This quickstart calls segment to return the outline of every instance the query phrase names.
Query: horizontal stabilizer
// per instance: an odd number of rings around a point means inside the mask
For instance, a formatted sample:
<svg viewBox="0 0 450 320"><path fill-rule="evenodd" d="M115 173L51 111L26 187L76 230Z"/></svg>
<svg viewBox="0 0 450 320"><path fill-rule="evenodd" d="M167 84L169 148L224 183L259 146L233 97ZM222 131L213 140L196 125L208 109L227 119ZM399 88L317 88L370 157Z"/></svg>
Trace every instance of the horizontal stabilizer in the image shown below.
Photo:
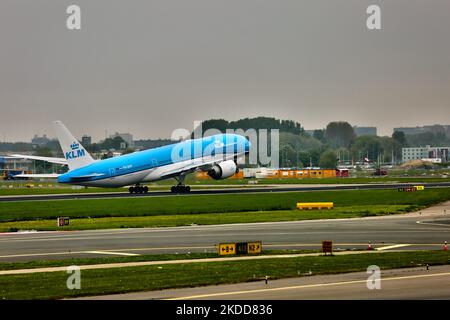
<svg viewBox="0 0 450 320"><path fill-rule="evenodd" d="M35 160L44 161L57 164L66 165L67 165L67 160L63 158L46 157L29 155L13 154L14 155L10 155L10 157L15 158L26 159Z"/></svg>
<svg viewBox="0 0 450 320"><path fill-rule="evenodd" d="M12 176L15 178L59 178L57 177L61 174L52 173L50 174L20 174Z"/></svg>

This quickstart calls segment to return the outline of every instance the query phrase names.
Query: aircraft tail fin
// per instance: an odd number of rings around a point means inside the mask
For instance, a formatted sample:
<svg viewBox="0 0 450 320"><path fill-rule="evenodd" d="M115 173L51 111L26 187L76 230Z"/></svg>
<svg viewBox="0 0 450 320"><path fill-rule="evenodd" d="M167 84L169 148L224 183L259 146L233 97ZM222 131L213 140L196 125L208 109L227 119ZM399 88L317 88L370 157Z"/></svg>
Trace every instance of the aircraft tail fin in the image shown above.
<svg viewBox="0 0 450 320"><path fill-rule="evenodd" d="M57 135L60 145L68 164L69 170L73 170L90 164L94 162L94 160L91 156L79 142L78 140L73 137L73 136L61 121L54 121L53 123L55 131Z"/></svg>

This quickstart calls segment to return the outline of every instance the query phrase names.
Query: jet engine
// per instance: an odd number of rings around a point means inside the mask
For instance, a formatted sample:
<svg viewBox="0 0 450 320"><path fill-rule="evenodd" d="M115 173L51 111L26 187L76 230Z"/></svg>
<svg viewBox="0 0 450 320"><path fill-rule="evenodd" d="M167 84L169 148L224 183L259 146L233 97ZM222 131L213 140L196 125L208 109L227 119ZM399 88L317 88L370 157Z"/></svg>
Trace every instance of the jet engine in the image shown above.
<svg viewBox="0 0 450 320"><path fill-rule="evenodd" d="M213 165L213 167L208 171L208 175L212 178L216 180L225 179L231 177L231 176L239 171L236 164L233 160L229 160Z"/></svg>

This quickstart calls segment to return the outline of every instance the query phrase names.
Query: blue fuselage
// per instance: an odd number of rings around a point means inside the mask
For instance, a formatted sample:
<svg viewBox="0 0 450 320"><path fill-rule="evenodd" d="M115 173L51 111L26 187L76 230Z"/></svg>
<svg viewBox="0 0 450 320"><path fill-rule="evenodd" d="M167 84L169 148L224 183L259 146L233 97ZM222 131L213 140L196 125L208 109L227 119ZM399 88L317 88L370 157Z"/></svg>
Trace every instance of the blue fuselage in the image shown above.
<svg viewBox="0 0 450 320"><path fill-rule="evenodd" d="M117 186L126 185L143 181L158 180L169 177L167 175L176 176L178 168L180 170L191 162L200 159L207 159L216 158L221 155L225 156L230 155L241 155L249 152L250 147L250 143L245 137L234 134L220 134L199 139L189 140L161 147L120 156L98 161L88 165L71 171L58 177L58 183L64 183L82 185ZM151 172L155 172L159 168L158 173L145 180Z"/></svg>

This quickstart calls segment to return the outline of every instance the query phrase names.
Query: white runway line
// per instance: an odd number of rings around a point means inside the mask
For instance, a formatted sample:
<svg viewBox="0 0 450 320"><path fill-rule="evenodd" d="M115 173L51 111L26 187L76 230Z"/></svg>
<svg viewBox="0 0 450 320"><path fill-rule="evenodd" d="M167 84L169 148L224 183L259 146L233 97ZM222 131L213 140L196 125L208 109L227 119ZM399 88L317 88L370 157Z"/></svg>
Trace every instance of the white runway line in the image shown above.
<svg viewBox="0 0 450 320"><path fill-rule="evenodd" d="M112 255L129 256L139 256L139 254L131 253L112 252L110 251L88 251L85 253L98 254Z"/></svg>
<svg viewBox="0 0 450 320"><path fill-rule="evenodd" d="M363 283L367 283L367 279L363 280L359 280L338 282L303 285L283 287L264 289L245 290L232 292L225 292L206 294L187 296L171 298L165 300L182 300L201 299L224 296L235 295L251 294L269 292L289 290L314 288L321 287L334 286L354 284ZM390 281L410 279L415 279L431 277L450 276L450 273L446 272L447 273L439 273L423 275L406 276L383 278L382 281Z"/></svg>
<svg viewBox="0 0 450 320"><path fill-rule="evenodd" d="M402 247L411 246L411 244L396 244L398 245L393 245L389 246L381 247L374 249L379 251L393 249Z"/></svg>

